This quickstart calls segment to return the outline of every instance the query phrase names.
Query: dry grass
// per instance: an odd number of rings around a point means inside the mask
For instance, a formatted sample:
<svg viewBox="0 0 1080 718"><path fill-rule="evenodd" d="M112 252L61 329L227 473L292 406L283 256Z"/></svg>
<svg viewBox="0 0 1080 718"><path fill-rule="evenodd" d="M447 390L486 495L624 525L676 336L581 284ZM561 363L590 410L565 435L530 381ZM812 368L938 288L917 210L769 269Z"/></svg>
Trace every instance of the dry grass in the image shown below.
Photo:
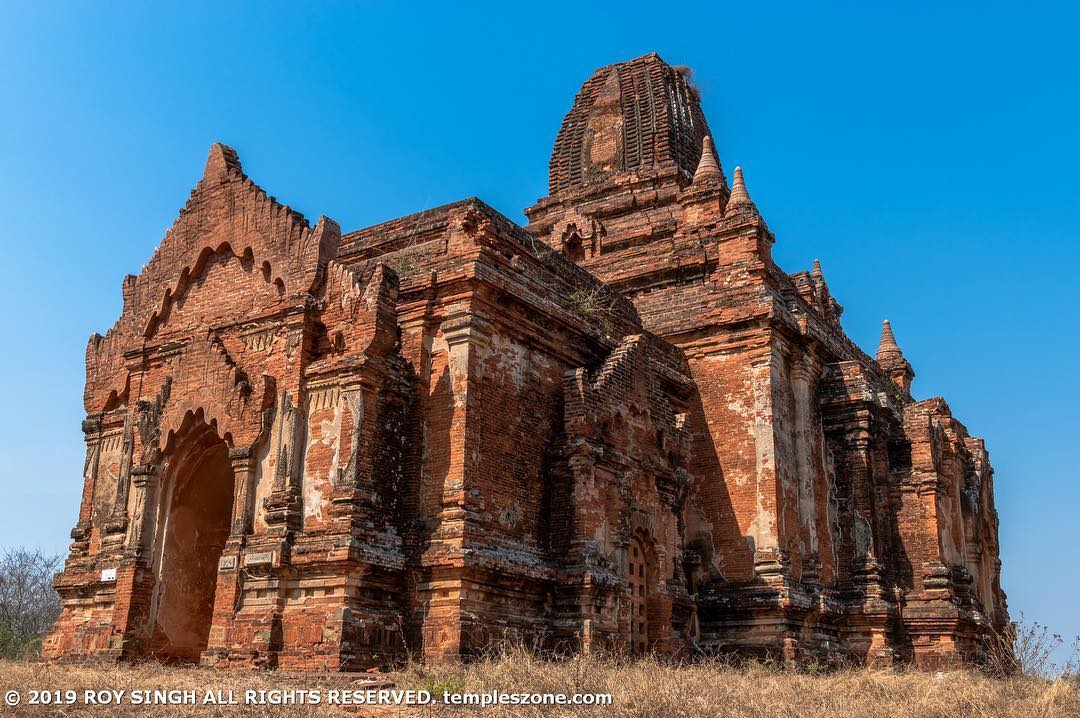
<svg viewBox="0 0 1080 718"><path fill-rule="evenodd" d="M337 706L212 706L104 707L83 705L81 693L86 688L119 690L162 689L228 690L297 688L322 689L349 687L350 680L328 675L287 676L273 673L232 673L165 667L154 664L99 668L0 662L0 691L21 690L26 701L30 689L78 690L80 703L60 708L19 706L18 715L285 716L343 715L422 716L482 715L487 716L652 716L658 718L682 716L810 716L814 718L873 717L921 718L958 716L1048 718L1080 715L1080 683L1076 679L1051 681L1023 677L993 678L974 672L929 673L856 669L821 675L755 666L741 667L704 663L678 667L649 660L623 663L578 657L556 662L545 661L520 650L464 667L444 667L427 671L415 665L385 676L399 688L426 689L440 697L443 690L548 693L612 693L613 705L582 708L551 706L460 708L438 705L408 708L349 708Z"/></svg>

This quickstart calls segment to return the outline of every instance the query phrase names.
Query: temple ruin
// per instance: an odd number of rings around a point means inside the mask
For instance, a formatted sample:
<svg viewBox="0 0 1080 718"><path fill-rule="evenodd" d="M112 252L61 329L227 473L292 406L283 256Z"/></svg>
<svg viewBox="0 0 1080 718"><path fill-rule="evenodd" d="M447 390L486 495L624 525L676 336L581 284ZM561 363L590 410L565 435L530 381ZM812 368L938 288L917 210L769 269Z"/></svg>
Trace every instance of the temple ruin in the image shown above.
<svg viewBox="0 0 1080 718"><path fill-rule="evenodd" d="M324 216L313 224L254 185L232 149L216 144L186 205L140 274L123 279L123 314L105 336L92 335L86 352L86 456L81 504L65 569L56 581L64 612L43 647L51 658L120 660L150 657L225 667L358 670L413 652L428 661L465 659L507 639L546 651L611 651L681 655L728 653L796 660L810 657L930 667L982 660L986 635L1007 625L990 463L982 440L970 436L943 399L913 399L913 371L886 321L875 358L848 339L821 266L788 274L770 257L774 238L737 167L729 184L696 93L684 73L652 54L599 69L584 83L559 131L549 166L549 195L528 209L524 228L473 198L348 233Z"/></svg>

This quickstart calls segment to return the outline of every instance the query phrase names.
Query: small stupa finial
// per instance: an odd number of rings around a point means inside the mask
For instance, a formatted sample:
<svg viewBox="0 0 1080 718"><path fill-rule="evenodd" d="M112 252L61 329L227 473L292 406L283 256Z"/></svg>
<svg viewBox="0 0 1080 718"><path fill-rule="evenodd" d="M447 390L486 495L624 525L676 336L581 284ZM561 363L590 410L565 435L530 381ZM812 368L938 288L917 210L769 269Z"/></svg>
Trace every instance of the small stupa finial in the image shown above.
<svg viewBox="0 0 1080 718"><path fill-rule="evenodd" d="M882 329L880 342L877 351L876 360L878 364L889 376L896 385L906 394L910 394L911 383L915 376L914 371L908 361L904 356L894 336L889 320L884 320Z"/></svg>
<svg viewBox="0 0 1080 718"><path fill-rule="evenodd" d="M708 180L722 180L723 176L718 162L716 156L712 141L710 136L704 136L702 144L702 153L693 178L693 183L698 184Z"/></svg>
<svg viewBox="0 0 1080 718"><path fill-rule="evenodd" d="M887 318L883 323L880 342L877 351L877 357L879 360L888 356L902 356L902 352L897 343L891 327L890 321Z"/></svg>
<svg viewBox="0 0 1080 718"><path fill-rule="evenodd" d="M730 194L725 211L725 216L730 216L739 211L752 210L756 211L756 207L750 197L746 188L743 172L741 167L736 167L734 171L734 178Z"/></svg>

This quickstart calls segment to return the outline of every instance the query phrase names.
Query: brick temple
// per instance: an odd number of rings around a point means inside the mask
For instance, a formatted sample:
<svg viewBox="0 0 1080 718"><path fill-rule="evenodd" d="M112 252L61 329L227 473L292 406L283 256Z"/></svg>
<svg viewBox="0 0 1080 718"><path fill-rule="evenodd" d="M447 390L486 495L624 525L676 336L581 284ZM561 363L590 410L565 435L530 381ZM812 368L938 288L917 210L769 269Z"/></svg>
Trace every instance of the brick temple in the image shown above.
<svg viewBox="0 0 1080 718"><path fill-rule="evenodd" d="M105 336L92 335L86 352L84 489L66 568L56 581L64 611L43 648L49 658L164 659L227 667L356 670L412 652L431 662L470 657L505 639L550 651L611 651L681 655L717 653L940 666L981 660L986 635L1007 626L991 469L983 441L970 436L943 399L914 400L912 371L887 321L874 357L847 338L821 266L788 274L770 256L774 238L736 167L729 184L688 74L652 54L599 69L584 83L558 133L549 167L549 195L528 209L524 228L473 198L348 233L326 216L313 224L254 185L232 149L216 144L185 207L139 275L123 279L123 314Z"/></svg>

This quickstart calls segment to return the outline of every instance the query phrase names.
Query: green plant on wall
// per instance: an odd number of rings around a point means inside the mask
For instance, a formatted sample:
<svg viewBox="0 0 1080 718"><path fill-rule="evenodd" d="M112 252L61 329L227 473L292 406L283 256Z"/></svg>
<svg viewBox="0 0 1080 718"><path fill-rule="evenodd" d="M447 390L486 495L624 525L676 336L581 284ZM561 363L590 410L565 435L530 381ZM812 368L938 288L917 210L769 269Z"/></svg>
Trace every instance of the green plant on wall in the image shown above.
<svg viewBox="0 0 1080 718"><path fill-rule="evenodd" d="M609 335L613 333L614 327L612 320L614 313L614 308L617 298L613 296L604 298L599 287L591 289L578 288L571 292L569 298L576 311L584 317L595 321L598 328L605 334Z"/></svg>

